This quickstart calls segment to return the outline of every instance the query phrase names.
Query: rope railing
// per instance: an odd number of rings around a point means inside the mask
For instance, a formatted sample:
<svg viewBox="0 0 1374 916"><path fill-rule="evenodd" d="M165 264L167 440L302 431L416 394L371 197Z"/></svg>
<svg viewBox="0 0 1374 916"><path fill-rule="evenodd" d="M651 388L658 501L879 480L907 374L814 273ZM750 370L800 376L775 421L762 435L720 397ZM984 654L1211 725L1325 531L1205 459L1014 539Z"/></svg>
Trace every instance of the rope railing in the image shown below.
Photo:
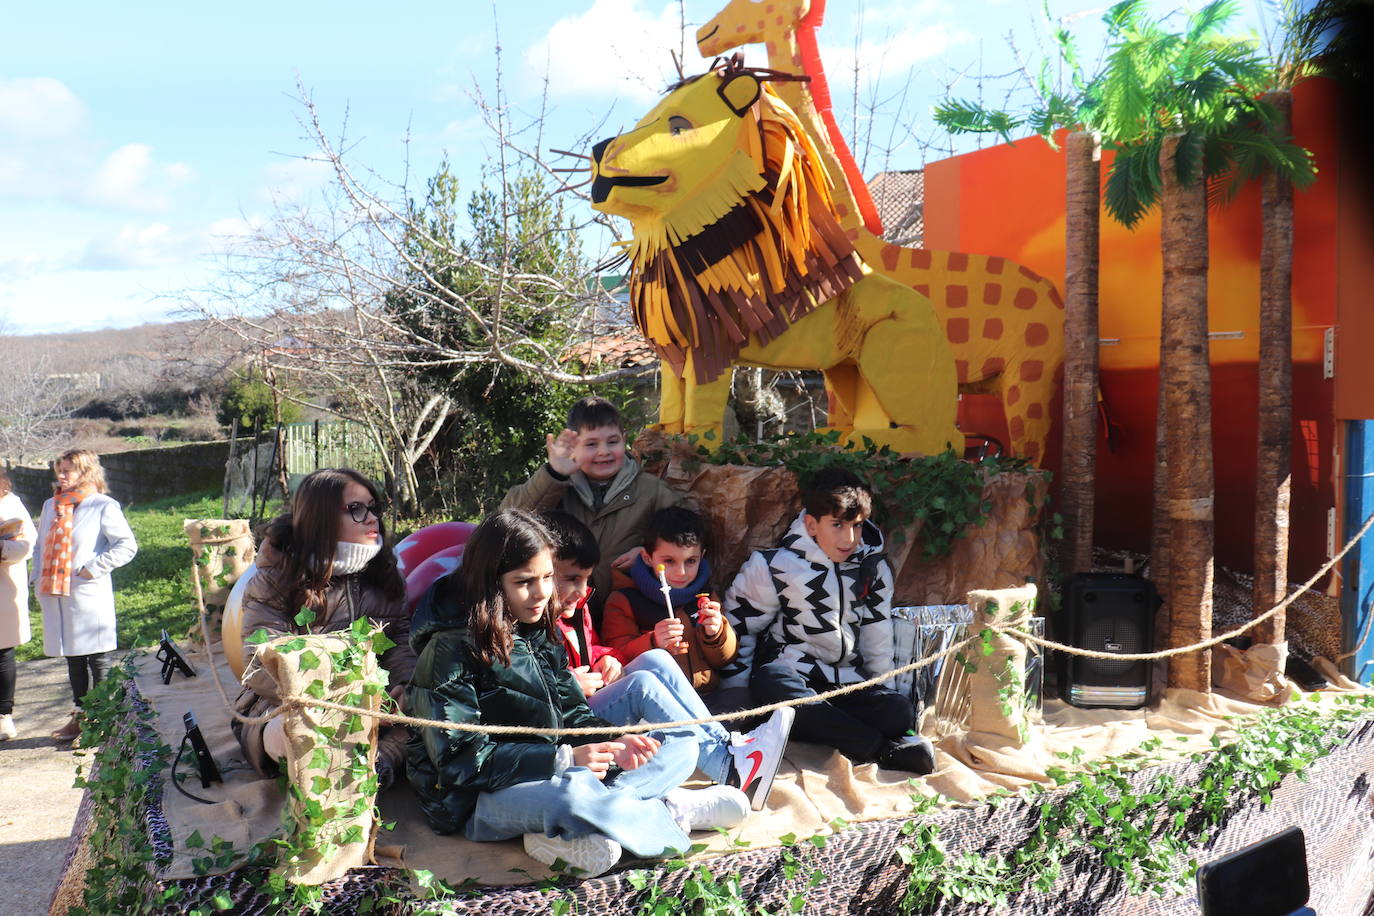
<svg viewBox="0 0 1374 916"><path fill-rule="evenodd" d="M779 709L818 703L884 683L893 677L927 667L949 657L982 640L984 634L1007 635L1037 646L1083 657L1124 661L1144 661L1159 660L1209 649L1245 633L1284 610L1338 563L1374 525L1374 513L1370 514L1358 532L1309 579L1279 603L1240 627L1194 644L1147 653L1117 653L1083 649L1035 636L1015 626L993 624L942 651L868 679L809 696L790 699L748 709L685 720L611 727L614 734L632 734L730 721L764 715ZM609 729L594 727L563 728L493 725L432 720L356 707L301 695L287 695L273 712L260 716L244 716L233 707L221 683L209 636L199 576L193 575L201 625L215 684L231 717L245 724L262 724L293 709L309 707L371 717L381 723L494 735L563 736L607 735Z"/></svg>

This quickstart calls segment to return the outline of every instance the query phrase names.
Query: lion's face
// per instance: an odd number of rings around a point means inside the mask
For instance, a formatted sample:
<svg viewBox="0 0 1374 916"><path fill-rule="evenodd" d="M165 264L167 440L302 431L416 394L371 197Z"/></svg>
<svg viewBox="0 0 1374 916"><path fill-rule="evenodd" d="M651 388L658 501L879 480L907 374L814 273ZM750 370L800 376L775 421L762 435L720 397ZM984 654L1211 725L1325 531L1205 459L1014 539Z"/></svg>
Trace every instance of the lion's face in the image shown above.
<svg viewBox="0 0 1374 916"><path fill-rule="evenodd" d="M593 149L594 181L592 187L593 206L600 211L625 217L636 224L646 221L684 219L687 224L676 226L676 233L686 238L739 203L743 192L759 191L765 184L756 123L745 115L761 93L760 82L749 74L729 76L715 70L670 92L631 130L598 143Z"/></svg>

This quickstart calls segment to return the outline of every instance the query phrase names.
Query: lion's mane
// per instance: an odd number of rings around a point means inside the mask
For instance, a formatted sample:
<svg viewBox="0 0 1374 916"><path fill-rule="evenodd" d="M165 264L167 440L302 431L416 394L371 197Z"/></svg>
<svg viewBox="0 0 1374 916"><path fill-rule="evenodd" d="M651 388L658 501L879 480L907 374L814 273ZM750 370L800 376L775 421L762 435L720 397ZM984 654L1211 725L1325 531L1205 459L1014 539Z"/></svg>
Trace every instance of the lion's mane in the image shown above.
<svg viewBox="0 0 1374 916"><path fill-rule="evenodd" d="M714 186L677 211L636 229L630 248L630 294L633 318L659 355L681 376L690 353L697 384L714 381L734 361L751 333L764 345L818 305L836 297L863 276L860 260L834 215L829 181L812 142L792 110L765 84L758 100L742 117L740 148L749 155L721 165Z"/></svg>

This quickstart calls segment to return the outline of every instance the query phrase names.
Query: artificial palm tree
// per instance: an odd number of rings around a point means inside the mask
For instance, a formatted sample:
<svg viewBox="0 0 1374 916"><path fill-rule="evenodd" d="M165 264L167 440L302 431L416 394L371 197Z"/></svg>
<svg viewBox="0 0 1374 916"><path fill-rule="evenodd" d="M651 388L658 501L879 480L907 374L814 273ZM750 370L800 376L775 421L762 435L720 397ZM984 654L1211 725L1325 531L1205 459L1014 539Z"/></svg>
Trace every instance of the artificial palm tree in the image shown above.
<svg viewBox="0 0 1374 916"><path fill-rule="evenodd" d="M1292 382L1292 320L1293 180L1280 170L1263 169L1261 197L1262 224L1258 375L1258 431L1253 563L1252 613L1258 616L1280 602L1287 593L1291 479ZM1291 133L1292 87L1317 72L1313 60L1321 44L1326 20L1321 10L1303 13L1297 0L1283 0L1279 8L1281 33L1276 47L1270 51L1273 80L1262 98L1275 109L1274 133L1281 137ZM1252 631L1257 641L1277 644L1285 641L1285 615L1282 611Z"/></svg>
<svg viewBox="0 0 1374 916"><path fill-rule="evenodd" d="M1105 206L1110 216L1131 228L1157 203L1161 209L1161 248L1164 269L1161 307L1160 424L1163 428L1165 468L1156 467L1157 516L1167 520L1170 571L1165 582L1169 645L1187 645L1210 637L1213 558L1213 464L1207 310L1207 199L1224 200L1262 167L1304 182L1313 174L1309 156L1273 129L1277 115L1272 105L1256 96L1272 82L1272 69L1253 40L1224 37L1221 29L1237 12L1230 0L1216 0L1191 15L1180 33L1147 16L1143 0L1128 0L1113 7L1107 18L1112 45L1092 103L1101 106L1090 115L1103 131L1104 145L1117 151L1106 183ZM1169 668L1169 685L1204 690L1210 689L1210 655L1195 653L1174 658Z"/></svg>
<svg viewBox="0 0 1374 916"><path fill-rule="evenodd" d="M1066 208L1064 305L1065 335L1060 501L1065 549L1062 559L1068 573L1091 570L1092 564L1097 428L1098 356L1099 226L1101 173L1099 140L1084 112L1094 81L1084 74L1074 39L1062 23L1051 31L1058 51L1055 70L1068 70L1068 85L1056 85L1050 80L1051 60L1042 61L1035 85L1036 103L1022 116L987 108L969 100L949 99L934 108L934 119L952 133L995 133L1011 143L1011 131L1027 126L1057 150L1056 131L1069 130L1065 143Z"/></svg>

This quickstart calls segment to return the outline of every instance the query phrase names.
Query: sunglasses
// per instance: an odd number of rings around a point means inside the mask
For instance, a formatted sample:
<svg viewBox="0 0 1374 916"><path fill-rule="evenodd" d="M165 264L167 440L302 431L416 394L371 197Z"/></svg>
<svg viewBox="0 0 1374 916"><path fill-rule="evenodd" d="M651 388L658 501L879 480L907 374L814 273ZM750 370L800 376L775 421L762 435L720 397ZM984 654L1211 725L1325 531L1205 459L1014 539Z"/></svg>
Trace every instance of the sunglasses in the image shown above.
<svg viewBox="0 0 1374 916"><path fill-rule="evenodd" d="M379 520L385 509L375 501L365 504L357 502L348 503L343 508L355 523L363 523L370 514Z"/></svg>

